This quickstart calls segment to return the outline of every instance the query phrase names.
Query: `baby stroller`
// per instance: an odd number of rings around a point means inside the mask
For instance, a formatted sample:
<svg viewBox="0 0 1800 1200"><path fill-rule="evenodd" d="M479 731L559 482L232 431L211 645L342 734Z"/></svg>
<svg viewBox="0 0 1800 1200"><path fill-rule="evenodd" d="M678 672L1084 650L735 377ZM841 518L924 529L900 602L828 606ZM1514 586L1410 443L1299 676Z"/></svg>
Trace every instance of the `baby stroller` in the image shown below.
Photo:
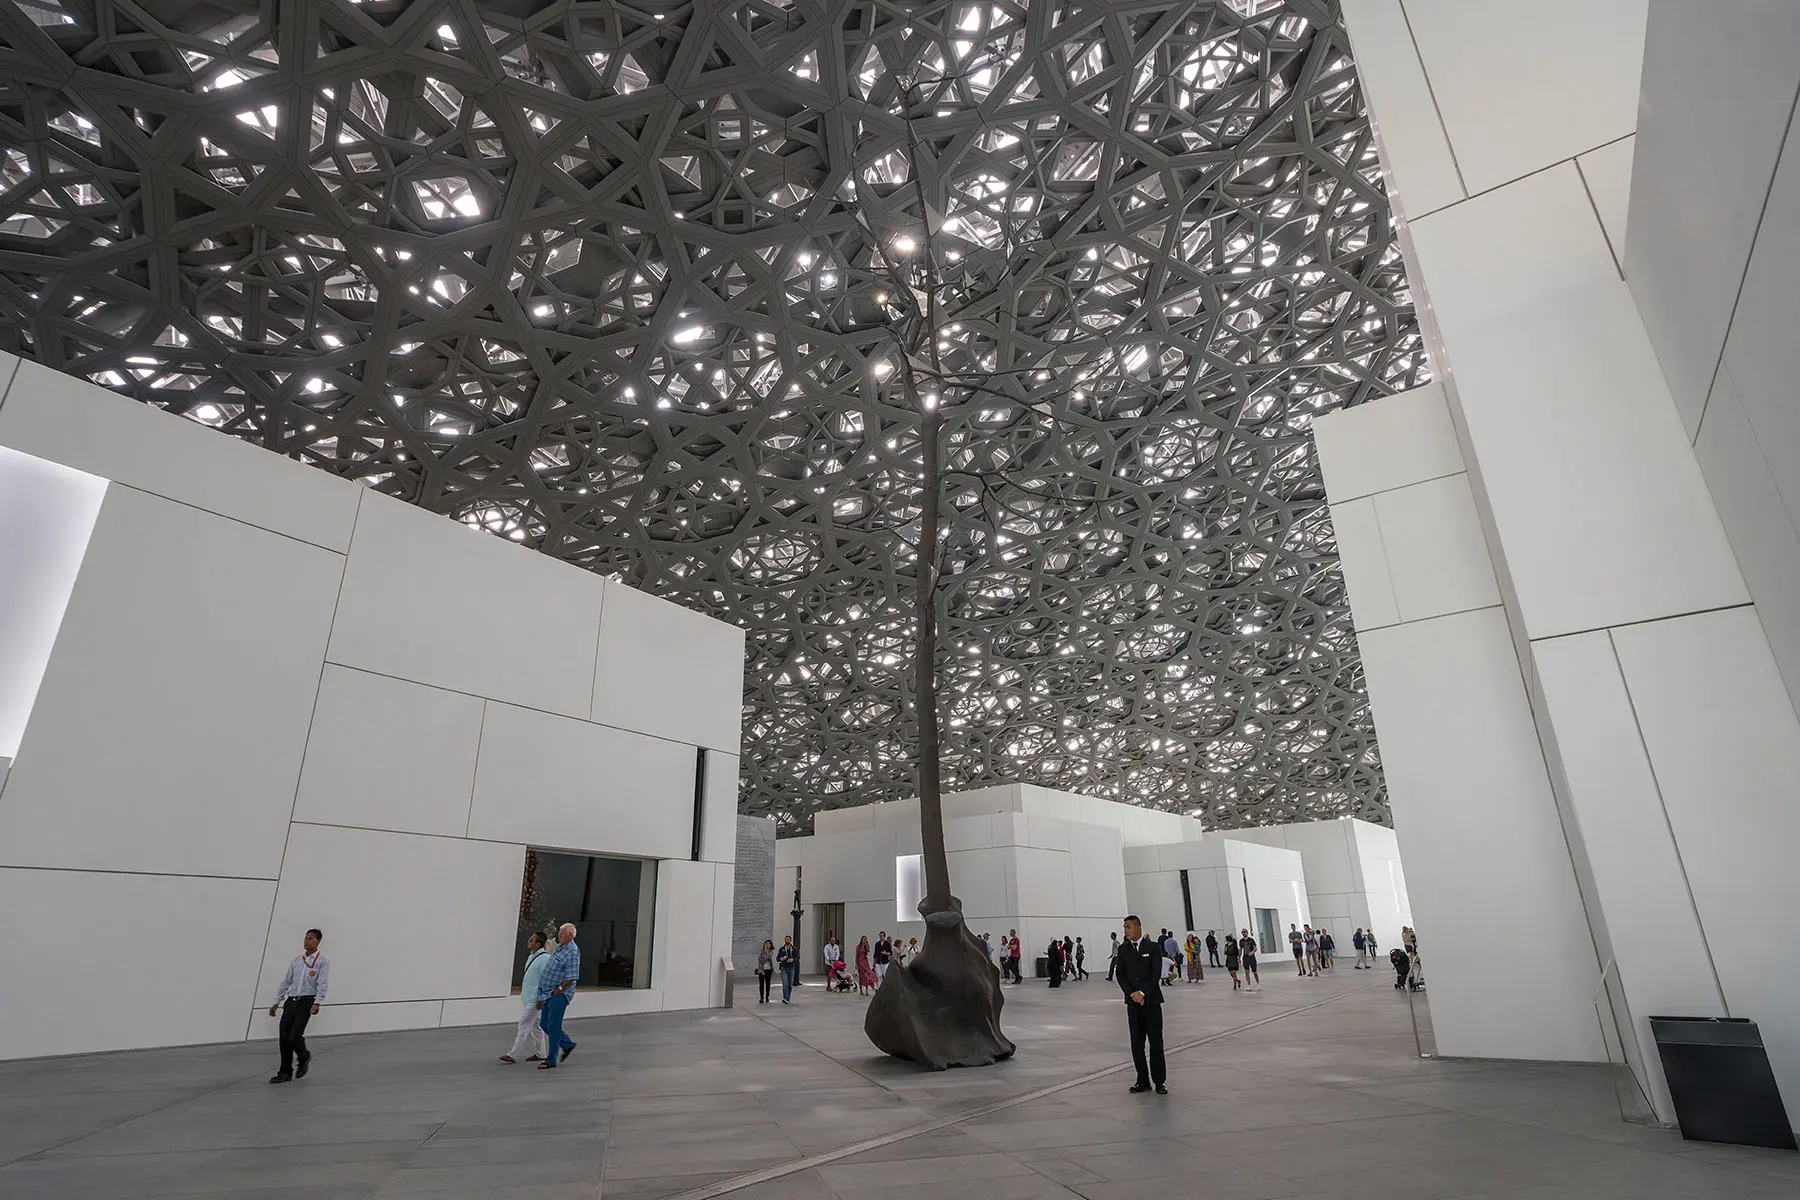
<svg viewBox="0 0 1800 1200"><path fill-rule="evenodd" d="M846 963L841 959L832 964L828 977L826 986L828 991L847 992L854 990L855 985L846 968Z"/></svg>

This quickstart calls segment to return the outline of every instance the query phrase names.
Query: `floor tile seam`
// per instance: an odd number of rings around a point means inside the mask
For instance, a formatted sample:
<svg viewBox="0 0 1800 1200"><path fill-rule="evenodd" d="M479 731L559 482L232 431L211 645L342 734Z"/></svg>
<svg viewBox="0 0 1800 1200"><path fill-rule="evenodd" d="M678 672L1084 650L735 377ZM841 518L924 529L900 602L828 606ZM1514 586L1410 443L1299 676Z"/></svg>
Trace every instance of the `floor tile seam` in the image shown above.
<svg viewBox="0 0 1800 1200"><path fill-rule="evenodd" d="M961 1115L950 1115L833 1150L805 1157L774 1168L767 1168L681 1193L670 1200L708 1200L842 1160L856 1155L978 1119L985 1116L1029 1103L1135 1068L1131 1062L1123 1062L996 1102ZM1370 991L1373 985L1336 994L1238 1026L1178 1044L1165 1050L1166 1058ZM871 1083L892 1094L891 1090L871 1079Z"/></svg>
<svg viewBox="0 0 1800 1200"><path fill-rule="evenodd" d="M146 1110L40 1148L27 1154L0 1162L0 1168L8 1167L34 1159L71 1144L109 1131L178 1106L196 1101L254 1080L260 1072L250 1076L238 1078L216 1086L191 1093ZM86 1157L108 1157L101 1154Z"/></svg>

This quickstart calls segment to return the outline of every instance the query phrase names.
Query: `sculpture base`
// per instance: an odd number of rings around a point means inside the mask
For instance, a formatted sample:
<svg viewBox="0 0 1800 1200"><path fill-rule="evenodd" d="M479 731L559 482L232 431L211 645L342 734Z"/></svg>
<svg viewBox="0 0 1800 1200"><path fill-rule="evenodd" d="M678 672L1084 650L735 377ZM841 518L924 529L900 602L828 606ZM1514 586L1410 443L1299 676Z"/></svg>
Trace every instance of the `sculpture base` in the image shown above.
<svg viewBox="0 0 1800 1200"><path fill-rule="evenodd" d="M878 1050L938 1070L954 1067L990 1065L1013 1055L1017 1048L999 1029L1003 998L999 973L988 958L981 942L966 928L958 901L951 899L951 909L924 914L927 927L923 945L917 958L900 969L890 969L871 1001L865 1017L865 1033Z"/></svg>

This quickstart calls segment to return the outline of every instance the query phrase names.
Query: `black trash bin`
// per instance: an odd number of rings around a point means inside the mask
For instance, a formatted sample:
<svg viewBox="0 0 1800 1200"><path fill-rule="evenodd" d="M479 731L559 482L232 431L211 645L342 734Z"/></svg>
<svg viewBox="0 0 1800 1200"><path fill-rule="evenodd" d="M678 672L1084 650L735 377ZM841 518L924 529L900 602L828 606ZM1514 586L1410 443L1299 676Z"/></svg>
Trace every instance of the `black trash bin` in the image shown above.
<svg viewBox="0 0 1800 1200"><path fill-rule="evenodd" d="M1796 1140L1755 1021L1746 1019L1650 1016L1650 1024L1684 1139L1795 1150Z"/></svg>

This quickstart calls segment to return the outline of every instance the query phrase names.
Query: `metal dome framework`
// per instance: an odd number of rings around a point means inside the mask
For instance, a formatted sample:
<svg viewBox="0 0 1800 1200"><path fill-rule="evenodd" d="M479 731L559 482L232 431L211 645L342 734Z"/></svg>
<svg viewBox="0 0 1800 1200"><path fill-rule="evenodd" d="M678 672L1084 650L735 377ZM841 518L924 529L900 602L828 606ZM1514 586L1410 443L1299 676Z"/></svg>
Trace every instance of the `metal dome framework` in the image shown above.
<svg viewBox="0 0 1800 1200"><path fill-rule="evenodd" d="M817 809L912 794L910 590L919 504L919 414L898 388L899 328L920 311L918 262L934 260L947 471L939 616L947 786L1018 780L1200 814L1216 825L1387 813L1373 728L1308 423L1318 413L1417 385L1428 377L1366 113L1335 4L1319 0L825 2L738 0L662 5L550 0L7 0L0 4L0 346L733 622L749 630L742 808L804 829ZM529 620L529 613L469 613L471 621Z"/></svg>

